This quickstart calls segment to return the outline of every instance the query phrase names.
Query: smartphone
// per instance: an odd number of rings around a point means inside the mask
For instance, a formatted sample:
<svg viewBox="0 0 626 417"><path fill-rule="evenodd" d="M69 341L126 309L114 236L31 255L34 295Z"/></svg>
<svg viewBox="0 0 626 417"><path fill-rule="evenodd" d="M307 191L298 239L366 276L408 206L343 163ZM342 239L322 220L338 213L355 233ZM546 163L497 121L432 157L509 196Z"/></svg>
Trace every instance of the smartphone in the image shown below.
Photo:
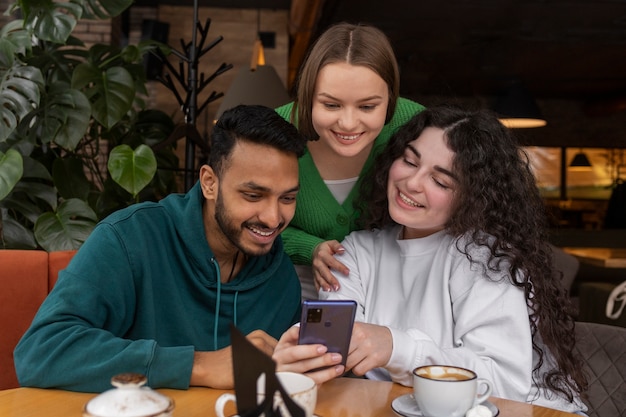
<svg viewBox="0 0 626 417"><path fill-rule="evenodd" d="M304 300L302 304L302 312L298 344L323 344L327 347L329 352L339 352L342 356L342 363L345 367L349 350L349 346L353 327L357 303L353 300Z"/></svg>

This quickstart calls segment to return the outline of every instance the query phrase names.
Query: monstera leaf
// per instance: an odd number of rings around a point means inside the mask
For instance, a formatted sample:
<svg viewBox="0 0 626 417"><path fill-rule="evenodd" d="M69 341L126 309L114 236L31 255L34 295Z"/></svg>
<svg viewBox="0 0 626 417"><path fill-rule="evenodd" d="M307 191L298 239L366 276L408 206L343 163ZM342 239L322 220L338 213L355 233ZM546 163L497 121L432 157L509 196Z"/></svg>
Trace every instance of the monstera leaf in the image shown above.
<svg viewBox="0 0 626 417"><path fill-rule="evenodd" d="M16 63L14 67L2 74L2 79L0 79L0 142L4 142L17 127L21 119L28 115L39 103L40 99L40 88L43 88L43 78L39 69L28 66L21 66Z"/></svg>
<svg viewBox="0 0 626 417"><path fill-rule="evenodd" d="M135 90L134 81L130 73L125 69L121 67L115 67L103 70L86 63L78 65L74 72L72 80L72 88L79 89L85 88L87 97L92 103L92 107L93 117L102 125L109 129L125 116L131 107L135 96Z"/></svg>
<svg viewBox="0 0 626 417"><path fill-rule="evenodd" d="M111 151L109 156L108 167L110 173L113 180L135 197L142 189L148 185L154 176L157 168L156 158L152 150L146 145L140 145L133 151L131 147L127 145L119 145Z"/></svg>
<svg viewBox="0 0 626 417"><path fill-rule="evenodd" d="M21 154L13 149L9 149L6 154L1 152L0 153L0 200L3 200L12 190L22 176L23 172L23 162Z"/></svg>
<svg viewBox="0 0 626 417"><path fill-rule="evenodd" d="M24 18L25 25L39 39L62 44L66 42L76 25L77 21L82 18L89 19L108 19L119 15L132 4L134 0L73 0L69 2L59 2L52 0L45 0L29 1L21 0L14 3L11 11L20 10Z"/></svg>
<svg viewBox="0 0 626 417"><path fill-rule="evenodd" d="M97 216L93 210L83 201L79 199L69 199L60 204L56 212L48 212L43 214L37 219L34 229L34 234L39 244L45 251L69 250L78 249L90 234L97 222Z"/></svg>

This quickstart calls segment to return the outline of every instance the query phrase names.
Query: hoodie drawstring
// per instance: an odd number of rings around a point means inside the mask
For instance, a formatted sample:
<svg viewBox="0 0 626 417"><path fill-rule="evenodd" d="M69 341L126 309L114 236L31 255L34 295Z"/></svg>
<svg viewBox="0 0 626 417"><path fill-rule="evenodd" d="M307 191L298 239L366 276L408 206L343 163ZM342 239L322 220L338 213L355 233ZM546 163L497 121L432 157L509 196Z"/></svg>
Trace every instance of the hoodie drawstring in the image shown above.
<svg viewBox="0 0 626 417"><path fill-rule="evenodd" d="M215 258L212 258L212 262L214 266L216 271L217 281L217 294L215 311L214 318L214 350L217 351L218 349L218 327L219 315L221 299L221 278L219 266Z"/></svg>
<svg viewBox="0 0 626 417"><path fill-rule="evenodd" d="M217 281L217 291L216 304L214 318L214 332L213 336L214 340L214 351L218 351L218 330L219 316L221 300L221 278L219 266L214 257L211 260L213 264L216 271ZM236 328L238 322L237 317L237 309L238 297L239 291L237 290L234 295L233 316L234 324Z"/></svg>
<svg viewBox="0 0 626 417"><path fill-rule="evenodd" d="M233 311L234 323L236 327L237 325L237 303L239 291L238 290L235 292L234 301Z"/></svg>

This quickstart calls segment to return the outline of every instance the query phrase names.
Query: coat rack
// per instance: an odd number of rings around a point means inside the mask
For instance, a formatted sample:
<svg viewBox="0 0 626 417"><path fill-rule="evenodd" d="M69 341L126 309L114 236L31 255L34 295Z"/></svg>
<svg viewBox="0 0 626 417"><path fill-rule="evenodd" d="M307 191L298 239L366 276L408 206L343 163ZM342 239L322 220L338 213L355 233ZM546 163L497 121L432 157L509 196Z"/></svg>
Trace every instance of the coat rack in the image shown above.
<svg viewBox="0 0 626 417"><path fill-rule="evenodd" d="M158 55L168 70L164 76L157 76L157 80L167 87L174 95L179 104L184 115L184 122L177 125L169 138L159 145L164 146L182 138L186 138L184 178L185 191L189 190L196 181L195 171L195 147L198 146L206 155L209 151L208 138L203 138L196 126L197 116L206 108L208 104L222 97L225 93L212 91L208 98L198 107L198 95L211 81L234 66L230 64L223 63L206 80L204 73L200 73L198 78L198 63L200 58L223 40L221 35L205 46L210 25L211 19L207 19L204 25L200 24L198 17L198 1L194 0L193 13L194 28L191 42L187 43L180 39L183 53L172 48L172 53L180 58L179 69L175 68L163 55ZM175 79L182 88L184 94L180 94L175 84ZM198 42L198 32L201 37Z"/></svg>

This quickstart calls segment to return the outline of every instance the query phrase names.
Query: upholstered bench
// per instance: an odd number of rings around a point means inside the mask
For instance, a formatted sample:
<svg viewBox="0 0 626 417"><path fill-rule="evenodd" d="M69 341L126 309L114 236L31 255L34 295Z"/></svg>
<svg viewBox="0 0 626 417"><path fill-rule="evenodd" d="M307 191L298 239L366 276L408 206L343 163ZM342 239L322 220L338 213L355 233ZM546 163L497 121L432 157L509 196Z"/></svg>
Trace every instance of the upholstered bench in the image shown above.
<svg viewBox="0 0 626 417"><path fill-rule="evenodd" d="M13 361L13 351L17 343L29 326L39 307L56 282L59 271L67 265L76 251L68 251L48 252L41 250L0 250L0 368L0 390L19 387Z"/></svg>

